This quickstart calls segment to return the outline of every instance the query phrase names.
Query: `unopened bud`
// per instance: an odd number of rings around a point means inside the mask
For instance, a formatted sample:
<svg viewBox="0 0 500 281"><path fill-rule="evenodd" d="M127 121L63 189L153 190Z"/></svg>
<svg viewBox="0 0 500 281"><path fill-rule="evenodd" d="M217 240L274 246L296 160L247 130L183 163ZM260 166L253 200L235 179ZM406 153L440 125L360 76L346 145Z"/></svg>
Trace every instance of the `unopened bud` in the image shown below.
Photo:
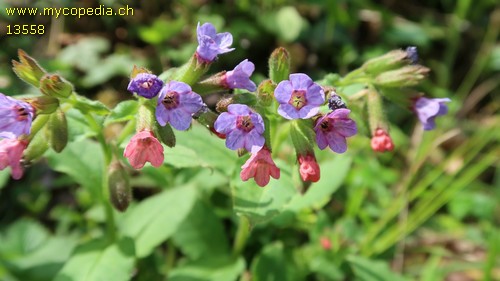
<svg viewBox="0 0 500 281"><path fill-rule="evenodd" d="M66 98L70 96L73 91L73 85L67 81L63 78L56 74L49 74L42 77L40 81L40 91L45 95L58 98Z"/></svg>
<svg viewBox="0 0 500 281"><path fill-rule="evenodd" d="M54 112L58 109L59 105L59 100L56 98L51 97L47 96L40 96L33 98L29 98L23 99L36 109L36 113L37 115L42 114L50 114Z"/></svg>
<svg viewBox="0 0 500 281"><path fill-rule="evenodd" d="M47 139L50 145L55 152L59 153L64 149L67 144L68 140L68 134L67 121L64 113L62 110L58 110L51 114L47 123L46 129L46 133Z"/></svg>
<svg viewBox="0 0 500 281"><path fill-rule="evenodd" d="M409 65L399 69L390 71L384 72L377 76L374 80L374 84L385 87L404 87L413 86L418 84L424 79L425 79L430 70L430 69L420 65Z"/></svg>
<svg viewBox="0 0 500 281"><path fill-rule="evenodd" d="M274 91L277 85L272 81L268 79L261 82L257 90L257 96L259 104L265 107L270 106L272 103L274 99Z"/></svg>
<svg viewBox="0 0 500 281"><path fill-rule="evenodd" d="M380 152L391 151L394 149L394 145L392 140L389 134L383 129L379 128L377 129L376 129L372 137L371 142L371 146L374 151Z"/></svg>
<svg viewBox="0 0 500 281"><path fill-rule="evenodd" d="M174 133L169 123L164 126L162 126L157 122L155 122L154 130L154 134L157 136L160 141L169 147L174 147L176 143L176 138Z"/></svg>
<svg viewBox="0 0 500 281"><path fill-rule="evenodd" d="M392 70L408 65L412 61L408 58L408 54L406 51L397 49L399 50L394 50L387 53L381 56L373 58L365 62L361 68L367 73L372 74L377 74L386 71Z"/></svg>
<svg viewBox="0 0 500 281"><path fill-rule="evenodd" d="M285 48L281 47L275 49L271 55L268 62L269 66L269 76L272 81L276 84L284 80L288 79L290 73L290 69L291 61L289 53Z"/></svg>
<svg viewBox="0 0 500 281"><path fill-rule="evenodd" d="M45 70L39 66L36 60L27 55L23 50L19 49L18 52L19 62L12 59L13 70L19 78L25 82L30 84L38 88L40 84L40 79L46 74Z"/></svg>
<svg viewBox="0 0 500 281"><path fill-rule="evenodd" d="M299 164L299 172L303 181L317 182L320 178L320 168L317 162L313 150L309 153L304 155L305 154L299 154L297 157Z"/></svg>
<svg viewBox="0 0 500 281"><path fill-rule="evenodd" d="M329 250L333 247L332 246L330 239L327 237L321 237L320 240L321 247L325 250Z"/></svg>
<svg viewBox="0 0 500 281"><path fill-rule="evenodd" d="M49 146L47 142L45 135L40 133L33 136L24 152L23 157L24 163L28 164L38 159L48 150Z"/></svg>
<svg viewBox="0 0 500 281"><path fill-rule="evenodd" d="M108 171L108 179L109 197L112 204L117 210L121 212L125 211L128 207L132 199L132 192L129 181L129 176L124 167L119 161L115 161L110 164Z"/></svg>
<svg viewBox="0 0 500 281"><path fill-rule="evenodd" d="M227 112L227 109L229 105L234 103L234 101L233 96L227 96L229 97L224 97L217 102L216 106L216 110L218 113Z"/></svg>

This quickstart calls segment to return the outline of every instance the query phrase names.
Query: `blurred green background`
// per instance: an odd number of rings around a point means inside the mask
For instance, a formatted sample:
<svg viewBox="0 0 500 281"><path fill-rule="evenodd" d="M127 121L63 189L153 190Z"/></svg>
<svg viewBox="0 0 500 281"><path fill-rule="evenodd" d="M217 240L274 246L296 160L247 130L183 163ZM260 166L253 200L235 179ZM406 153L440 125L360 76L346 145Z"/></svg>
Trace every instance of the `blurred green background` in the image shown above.
<svg viewBox="0 0 500 281"><path fill-rule="evenodd" d="M317 81L330 73L346 74L368 59L398 48L417 45L421 63L432 69L429 79L416 89L432 97L452 98L449 115L439 118L436 130L424 133L411 112L388 103L386 107L396 148L394 152L381 154L370 151L369 137L361 134L349 140L349 151L344 156L322 151L318 156L322 170L322 181L311 186L305 199L292 198L294 205L271 201L281 195L272 186L253 191L265 206L258 211L266 221L249 220L253 227L250 237L245 238L244 221L234 213L252 214L253 210L237 196L256 186L234 187L231 177L241 160L228 151L222 156L215 152L204 155L207 150L224 147L221 142L206 140L206 132L195 127L190 134L178 134L178 149L161 169L146 168L133 179L135 205L123 215L115 214L119 233L127 233L137 241L135 250L126 236L111 246L99 240L106 231L103 207L95 197L95 183L81 175L91 174L98 178L99 169L94 162L97 156L81 154L96 149L77 116L71 116L72 144L62 155L47 153L46 158L33 164L21 181L12 181L6 171L0 172L0 280L10 281L45 280L234 280L500 280L500 145L500 46L498 39L500 24L500 7L497 0L387 1L318 1L250 0L232 1L162 1L158 0L18 1L0 1L0 92L10 95L36 94L35 90L17 79L11 69L11 59L17 59L17 48L25 50L49 71L59 73L74 84L78 92L112 107L131 96L126 90L132 65L146 66L156 74L184 64L196 48L196 23L212 22L219 32L227 31L233 34L235 51L221 57L212 67L211 72L231 69L245 57L256 64L253 80L259 83L267 74L267 56L280 45L291 52L293 72L305 72ZM6 16L5 7L96 7L100 5L117 9L128 5L134 9L134 16L95 16L54 18L39 16ZM297 166L289 143L278 152L278 164L292 185L298 183ZM43 36L6 35L6 26L15 24L43 24L47 30ZM186 153L200 160L195 163L180 162ZM110 125L105 134L113 135L117 129ZM181 189L172 187L187 184L192 187ZM149 222L150 227L140 226L142 221Z"/></svg>

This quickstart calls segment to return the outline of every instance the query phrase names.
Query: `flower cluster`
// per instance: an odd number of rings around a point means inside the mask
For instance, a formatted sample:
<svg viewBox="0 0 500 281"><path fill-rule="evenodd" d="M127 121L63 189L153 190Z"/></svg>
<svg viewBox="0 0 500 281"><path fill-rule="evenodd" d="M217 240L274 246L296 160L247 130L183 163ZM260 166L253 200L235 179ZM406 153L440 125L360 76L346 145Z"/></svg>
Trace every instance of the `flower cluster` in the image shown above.
<svg viewBox="0 0 500 281"><path fill-rule="evenodd" d="M436 117L447 114L449 98L434 99L421 96L402 99L398 91L384 91L391 88L400 89L418 84L430 70L420 65L416 47L411 46L403 50L396 50L368 61L358 69L332 82L326 79L319 84L304 73L290 73L290 54L283 48L275 49L269 60L269 78L257 86L251 79L256 66L246 58L230 70L221 72L205 77L211 65L217 61L218 56L232 51L233 36L228 32L218 33L211 23L198 24L196 31L198 46L188 62L176 70L157 75L144 68L134 67L127 89L137 98L137 109L134 121L136 132L125 147L123 155L134 169L142 169L148 161L156 168L164 163L165 145L172 148L175 144L175 135L173 129L184 131L189 129L194 119L206 127L219 138L224 139L227 148L238 151L239 155L251 154L241 169L240 178L244 181L253 178L258 186L266 186L272 178L280 179L280 170L272 159L271 132L284 122L290 122L284 127L289 134L295 150L300 176L304 182L316 182L320 180L320 168L315 155L315 145L321 150L328 148L336 153L345 153L348 147L347 139L358 134L358 126L352 118L348 103L363 100L362 106L366 105L371 137L371 149L378 152L391 151L396 147L389 133L389 125L384 113L384 97L400 102L411 108L423 125L424 130L434 130ZM47 73L31 58L20 50L20 62L14 61L14 70L22 80L38 88L43 96L21 100L0 94L0 170L11 167L13 178L18 179L23 175L22 161L32 160L44 153L43 148L34 155L26 155L34 137L42 128L47 141L55 152L61 152L68 140L67 125L63 108L73 107L90 119L95 105L75 93L71 84L58 75ZM127 184L126 173L119 157L107 155L114 164L112 181L116 181L116 186ZM342 91L345 86L355 83L364 83L366 88L353 96L347 96ZM214 109L204 101L205 95L213 93L227 93ZM125 209L129 199L128 195L113 198L119 209Z"/></svg>

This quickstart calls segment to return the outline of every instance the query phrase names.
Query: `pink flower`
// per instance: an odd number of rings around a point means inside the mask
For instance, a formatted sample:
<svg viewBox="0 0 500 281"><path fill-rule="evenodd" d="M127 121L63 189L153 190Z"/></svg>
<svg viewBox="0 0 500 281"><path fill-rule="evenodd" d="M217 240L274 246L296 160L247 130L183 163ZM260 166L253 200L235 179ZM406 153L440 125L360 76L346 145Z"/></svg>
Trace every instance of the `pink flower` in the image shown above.
<svg viewBox="0 0 500 281"><path fill-rule="evenodd" d="M394 147L394 145L390 136L384 129L378 128L372 137L371 142L371 146L374 151L382 152L387 151L392 151Z"/></svg>
<svg viewBox="0 0 500 281"><path fill-rule="evenodd" d="M27 146L28 142L24 140L10 139L4 139L0 141L0 170L2 170L9 166L11 167L12 178L17 180L21 178L23 174L23 168L21 164L21 160L23 153Z"/></svg>
<svg viewBox="0 0 500 281"><path fill-rule="evenodd" d="M124 155L129 161L132 167L136 169L140 169L144 166L146 162L150 162L152 166L157 167L161 166L164 160L163 147L160 142L156 138L152 132L148 130L145 130L140 132L133 136L131 140L125 149Z"/></svg>
<svg viewBox="0 0 500 281"><path fill-rule="evenodd" d="M332 246L330 239L327 237L324 236L320 238L320 243L323 249L325 250L329 250L333 247Z"/></svg>
<svg viewBox="0 0 500 281"><path fill-rule="evenodd" d="M271 153L267 147L263 147L262 149L252 155L242 167L242 172L241 170L240 176L243 181L246 181L251 178L254 178L255 182L261 187L266 186L269 182L271 176L276 179L280 179L280 169L276 166L271 157Z"/></svg>
<svg viewBox="0 0 500 281"><path fill-rule="evenodd" d="M314 155L310 154L306 154L308 155L299 155L298 158L299 166L300 164L299 170L301 177L303 181L308 181L315 182L319 181L320 177L320 169L318 164Z"/></svg>

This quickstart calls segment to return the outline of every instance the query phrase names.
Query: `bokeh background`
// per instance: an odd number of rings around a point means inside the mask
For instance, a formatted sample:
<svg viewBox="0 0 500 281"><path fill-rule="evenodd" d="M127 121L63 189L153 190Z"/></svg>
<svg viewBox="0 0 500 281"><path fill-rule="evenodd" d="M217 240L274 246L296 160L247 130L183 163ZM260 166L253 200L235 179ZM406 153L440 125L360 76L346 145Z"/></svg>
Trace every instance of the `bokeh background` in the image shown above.
<svg viewBox="0 0 500 281"><path fill-rule="evenodd" d="M394 152L381 154L370 151L368 136L359 135L350 142L350 151L346 157L322 152L318 157L324 164L336 157L334 164L322 166L322 186L328 190L328 196L304 209L284 212L271 220L255 225L243 249L238 249L238 218L233 211L233 201L227 180L196 167L183 169L167 165L160 174L148 169L134 177L134 201L140 202L184 180L206 185L197 208L190 215L192 224L182 228L148 255L136 259L113 280L168 280L229 280L446 280L451 281L500 280L500 145L500 46L498 39L500 24L500 7L497 0L383 1L357 0L298 1L270 0L213 1L109 0L27 1L1 0L0 8L0 92L10 95L36 94L36 90L16 78L11 68L11 59L17 59L17 49L23 49L49 71L58 73L73 83L79 93L113 107L119 102L131 98L126 89L133 64L147 67L157 73L182 65L196 50L196 23L211 22L219 30L233 33L235 51L219 58L210 71L229 70L246 57L256 65L253 81L260 82L267 74L267 58L278 45L288 48L292 59L292 72L305 72L317 81L330 73L347 74L368 59L398 48L417 46L421 63L431 69L430 77L415 90L430 96L452 98L449 115L439 119L437 130L424 133L409 110L387 103L386 109L396 147ZM102 211L79 181L65 174L53 154L31 166L22 180L13 182L6 171L0 172L0 280L12 281L55 280L109 280L83 277L65 266L77 246L102 234L104 227ZM134 16L87 16L77 19L70 16L57 19L39 16L6 16L5 7L96 7L100 5L116 8L127 6L134 8ZM5 35L8 24L43 24L47 29L43 36ZM232 252L242 256L237 261L213 258L221 252ZM293 160L293 152L284 150L278 157ZM104 264L119 272L123 262ZM114 256L107 252L104 258L114 261ZM112 126L106 134L113 135L116 128ZM57 275L63 267L69 275ZM65 161L77 161L68 156Z"/></svg>

